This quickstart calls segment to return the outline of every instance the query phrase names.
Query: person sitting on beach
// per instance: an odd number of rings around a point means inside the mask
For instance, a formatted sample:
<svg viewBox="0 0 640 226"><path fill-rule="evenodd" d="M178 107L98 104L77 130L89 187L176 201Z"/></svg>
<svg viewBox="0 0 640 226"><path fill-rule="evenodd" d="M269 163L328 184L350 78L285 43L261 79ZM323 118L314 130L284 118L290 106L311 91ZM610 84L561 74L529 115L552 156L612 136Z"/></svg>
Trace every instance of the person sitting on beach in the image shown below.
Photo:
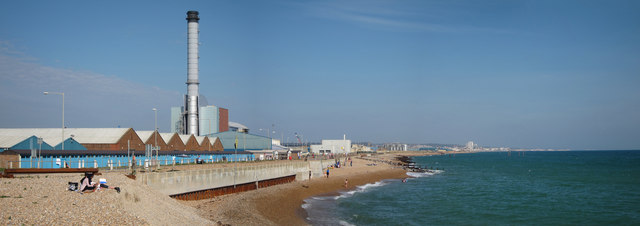
<svg viewBox="0 0 640 226"><path fill-rule="evenodd" d="M93 183L92 181L94 174L92 173L85 173L85 175L80 181L80 187L78 191L82 193L86 192L85 191L89 192L93 192L94 191L99 187L108 189L110 188L116 190L119 194L120 192L120 188L118 187L114 187L112 188L105 184L99 184L97 187L94 181Z"/></svg>

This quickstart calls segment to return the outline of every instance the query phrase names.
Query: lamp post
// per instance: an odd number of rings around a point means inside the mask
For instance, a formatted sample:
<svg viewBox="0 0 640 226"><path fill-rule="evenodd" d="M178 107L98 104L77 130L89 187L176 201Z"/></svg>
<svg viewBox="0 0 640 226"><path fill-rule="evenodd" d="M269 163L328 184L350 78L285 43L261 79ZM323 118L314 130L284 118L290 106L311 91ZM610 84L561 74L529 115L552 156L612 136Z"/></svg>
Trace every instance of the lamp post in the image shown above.
<svg viewBox="0 0 640 226"><path fill-rule="evenodd" d="M159 149L157 143L158 128L157 125L157 110L156 108L152 108L152 109L154 112L155 119L154 130L154 140L156 152L156 160L157 168L159 169L158 149Z"/></svg>
<svg viewBox="0 0 640 226"><path fill-rule="evenodd" d="M62 97L62 130L61 134L62 142L61 150L64 150L64 93L62 92L48 92L46 91L42 93L45 95L52 94L61 95Z"/></svg>
<svg viewBox="0 0 640 226"><path fill-rule="evenodd" d="M157 130L158 132L157 125L157 109L155 108L151 109L154 111L155 120L154 129L154 140L155 144L154 144L157 149Z"/></svg>

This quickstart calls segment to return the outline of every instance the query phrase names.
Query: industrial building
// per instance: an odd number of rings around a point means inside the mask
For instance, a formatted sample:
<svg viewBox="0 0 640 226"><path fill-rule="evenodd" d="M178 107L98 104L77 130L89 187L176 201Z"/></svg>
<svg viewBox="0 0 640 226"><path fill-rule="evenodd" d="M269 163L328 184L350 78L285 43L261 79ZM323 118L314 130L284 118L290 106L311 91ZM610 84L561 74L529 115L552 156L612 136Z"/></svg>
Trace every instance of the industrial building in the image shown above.
<svg viewBox="0 0 640 226"><path fill-rule="evenodd" d="M180 138L184 145L184 150L187 151L194 151L198 150L200 146L197 141L194 135L190 134L188 135L179 135Z"/></svg>
<svg viewBox="0 0 640 226"><path fill-rule="evenodd" d="M5 156L17 155L22 163L25 157L31 158L34 154L33 150L45 150L42 154L50 160L63 157L63 161L73 162L79 167L84 167L84 161L100 161L109 158L109 160L118 159L118 165L127 159L119 159L129 154L129 151L138 151L138 156L150 147L157 147L160 156L166 160L175 154L180 153L181 158L194 158L205 152L219 152L217 153L206 153L211 160L218 159L229 159L228 153L224 153L225 147L229 150L233 150L237 136L240 143L239 148L253 150L271 149L271 139L265 137L247 134L248 128L239 124L233 124L235 130L245 133L229 132L230 126L228 109L217 106L200 103L198 71L199 53L198 55L199 15L198 11L187 11L187 25L187 93L184 97L184 106L171 108L171 133L160 133L156 131L136 131L130 128L48 128L0 129L0 155ZM253 155L249 153L238 153L242 159L253 159ZM60 167L58 162L56 166L51 163L47 167ZM29 159L29 167L33 163ZM101 162L95 166L106 164ZM18 167L24 167L21 162ZM210 136L200 136L206 134Z"/></svg>
<svg viewBox="0 0 640 226"><path fill-rule="evenodd" d="M0 129L0 149L5 150L29 150L33 149L44 150L62 150L62 144L64 143L65 150L86 150L86 148L80 144L72 137L68 137L61 143L63 136L61 129Z"/></svg>
<svg viewBox="0 0 640 226"><path fill-rule="evenodd" d="M249 128L246 126L242 124L235 122L233 122L229 121L229 131L234 131L244 133L249 133Z"/></svg>
<svg viewBox="0 0 640 226"><path fill-rule="evenodd" d="M224 149L220 139L213 137L197 136L189 135L180 135L176 133L159 133L156 131L136 131L131 128L66 128L64 131L65 140L64 141L64 149L62 149L62 135L61 128L11 128L7 129L0 129L0 150L47 150L76 151L73 153L86 153L98 151L144 151L147 145L158 146L160 151L223 151ZM41 142L37 141L41 138Z"/></svg>
<svg viewBox="0 0 640 226"><path fill-rule="evenodd" d="M199 143L199 147L198 151L223 151L224 149L219 139L215 137L211 138L204 136L197 136L199 137L195 137L197 142Z"/></svg>
<svg viewBox="0 0 640 226"><path fill-rule="evenodd" d="M200 125L199 126L200 130L199 134L203 136L209 134L228 131L229 129L228 113L228 109L223 108L211 105L207 106L200 107L199 118Z"/></svg>
<svg viewBox="0 0 640 226"><path fill-rule="evenodd" d="M182 141L178 134L178 133L173 132L171 133L160 133L161 136L167 145L167 150L172 151L184 151L185 149L184 143Z"/></svg>
<svg viewBox="0 0 640 226"><path fill-rule="evenodd" d="M229 129L229 114L227 109L212 105L208 106L201 106L199 92L199 64L199 44L198 40L199 32L198 28L200 19L198 11L187 11L187 46L187 93L184 97L184 105L180 107L171 107L171 120L170 125L171 131L182 135L187 134L198 136L228 131Z"/></svg>
<svg viewBox="0 0 640 226"><path fill-rule="evenodd" d="M63 130L60 128L17 128L13 129L0 129L0 136L4 139L10 137L14 137L10 139L16 139L16 137L23 137L26 139L32 136L35 136L43 139L43 142L53 146L52 150L61 150L64 141L64 150L82 150L105 151L111 151L126 150L130 147L130 150L145 150L144 143L132 128L67 128ZM25 147L1 147L6 149L19 150ZM66 139L62 141L62 136Z"/></svg>
<svg viewBox="0 0 640 226"><path fill-rule="evenodd" d="M166 143L165 142L162 138L159 132L155 131L136 131L136 132L140 138L141 138L145 145L148 145L157 146L159 150L169 150Z"/></svg>
<svg viewBox="0 0 640 226"><path fill-rule="evenodd" d="M219 133L207 135L208 137L213 138L217 138L221 141L222 145L226 151L233 151L237 140L237 150L272 150L272 143L271 138L267 137L234 131L227 131Z"/></svg>
<svg viewBox="0 0 640 226"><path fill-rule="evenodd" d="M344 139L342 140L322 140L321 144L319 145L311 145L310 148L312 153L319 154L346 154L351 153L351 140Z"/></svg>
<svg viewBox="0 0 640 226"><path fill-rule="evenodd" d="M51 150L54 148L47 143L43 141L38 142L38 137L33 135L29 136L28 135L12 134L0 134L0 149L5 150L29 150L33 149L46 150Z"/></svg>

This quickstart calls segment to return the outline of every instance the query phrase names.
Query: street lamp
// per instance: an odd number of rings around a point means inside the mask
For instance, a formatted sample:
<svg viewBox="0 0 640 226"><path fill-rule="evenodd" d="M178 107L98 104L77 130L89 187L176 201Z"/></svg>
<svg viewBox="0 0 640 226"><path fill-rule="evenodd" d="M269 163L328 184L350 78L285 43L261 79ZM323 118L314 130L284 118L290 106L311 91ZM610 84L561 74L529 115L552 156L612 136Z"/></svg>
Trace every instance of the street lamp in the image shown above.
<svg viewBox="0 0 640 226"><path fill-rule="evenodd" d="M154 111L155 119L154 135L154 140L156 148L157 148L157 134L156 134L158 130L157 127L157 109L155 108L151 109Z"/></svg>
<svg viewBox="0 0 640 226"><path fill-rule="evenodd" d="M157 110L156 108L152 108L152 109L154 112L155 119L154 130L154 140L156 152L156 163L158 168L159 168L159 164L158 153L159 149L157 143L158 128L157 127Z"/></svg>
<svg viewBox="0 0 640 226"><path fill-rule="evenodd" d="M62 130L61 134L62 142L61 150L64 150L64 93L62 92L48 92L46 91L42 93L45 95L52 94L61 95L62 97Z"/></svg>

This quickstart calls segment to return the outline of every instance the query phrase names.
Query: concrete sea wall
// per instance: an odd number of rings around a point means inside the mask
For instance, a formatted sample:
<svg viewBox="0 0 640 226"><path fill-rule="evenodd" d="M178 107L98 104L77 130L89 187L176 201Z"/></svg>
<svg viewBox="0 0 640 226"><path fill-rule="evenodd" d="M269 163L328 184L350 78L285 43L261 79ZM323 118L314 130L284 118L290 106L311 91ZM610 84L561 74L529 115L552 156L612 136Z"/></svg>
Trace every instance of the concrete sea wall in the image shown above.
<svg viewBox="0 0 640 226"><path fill-rule="evenodd" d="M310 169L314 177L323 175L320 161L295 161L291 162L285 161L258 165L246 165L240 164L236 167L205 169L156 173L147 173L138 176L140 180L155 190L167 195L173 195L210 189L219 188L259 181L263 181L291 176L295 176L296 180L308 180Z"/></svg>

